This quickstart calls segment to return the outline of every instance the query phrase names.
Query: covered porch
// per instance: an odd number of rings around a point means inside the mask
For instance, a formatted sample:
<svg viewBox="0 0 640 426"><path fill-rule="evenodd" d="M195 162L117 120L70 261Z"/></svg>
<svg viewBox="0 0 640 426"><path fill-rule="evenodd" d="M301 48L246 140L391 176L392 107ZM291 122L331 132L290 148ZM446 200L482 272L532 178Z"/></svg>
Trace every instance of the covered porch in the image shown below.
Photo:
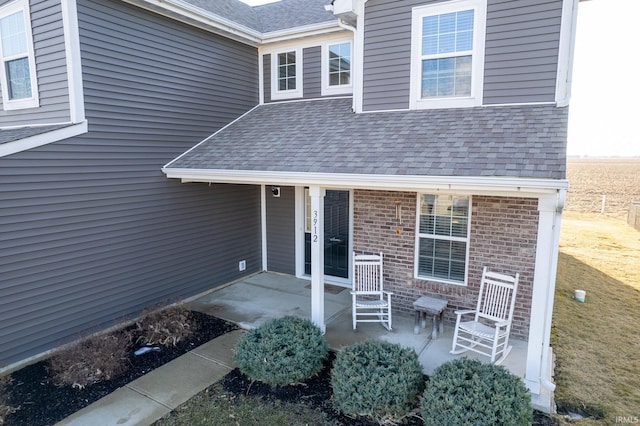
<svg viewBox="0 0 640 426"><path fill-rule="evenodd" d="M289 315L310 319L312 310L310 281L283 274L265 272L261 272L194 298L188 301L191 309L218 317L233 322L246 329L253 329L271 319ZM388 331L379 324L373 323L360 323L356 331L352 330L351 313L351 296L348 288L325 284L324 300L326 329L325 337L331 348L337 350L357 342L372 339L399 344L405 347L413 348L417 353L425 374L429 375L440 365L450 360L465 356L487 362L488 359L472 352L460 355L450 355L453 333L452 327L445 325L444 332L435 340L431 339L431 322L427 320L426 328L420 330L419 334L414 334L414 316L408 313L394 312L392 331ZM511 339L513 349L503 364L508 370L524 379L526 366L527 342Z"/></svg>

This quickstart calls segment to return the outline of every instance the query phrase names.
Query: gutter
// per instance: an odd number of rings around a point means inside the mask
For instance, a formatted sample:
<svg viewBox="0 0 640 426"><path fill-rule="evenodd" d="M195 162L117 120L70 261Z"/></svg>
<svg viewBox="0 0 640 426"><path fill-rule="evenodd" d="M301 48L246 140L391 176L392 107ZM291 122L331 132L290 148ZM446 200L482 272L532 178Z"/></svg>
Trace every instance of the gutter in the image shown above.
<svg viewBox="0 0 640 426"><path fill-rule="evenodd" d="M300 38L340 31L341 29L337 21L328 21L292 28L264 33L213 13L182 0L123 0L123 1L185 23L232 39L256 47L269 43L273 43L294 38Z"/></svg>
<svg viewBox="0 0 640 426"><path fill-rule="evenodd" d="M517 196L524 197L532 197L542 194L555 194L559 191L566 191L568 184L567 180L505 177L452 176L386 175L335 173L319 173L276 171L224 170L172 168L169 163L161 170L169 178L181 179L184 184L189 182L254 184L259 185L266 183L285 186L305 186L316 185L325 188L345 188L343 187L383 190L421 191L428 190L443 193L456 193Z"/></svg>

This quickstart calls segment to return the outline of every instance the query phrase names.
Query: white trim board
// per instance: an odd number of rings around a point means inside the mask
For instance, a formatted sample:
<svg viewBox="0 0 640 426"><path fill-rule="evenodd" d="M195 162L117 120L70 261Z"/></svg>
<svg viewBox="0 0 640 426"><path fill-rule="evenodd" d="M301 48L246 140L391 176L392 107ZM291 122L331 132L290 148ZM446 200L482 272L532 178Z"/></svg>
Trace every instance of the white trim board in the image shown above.
<svg viewBox="0 0 640 426"><path fill-rule="evenodd" d="M0 157L6 156L41 146L85 133L88 131L88 125L87 121L83 121L83 122L59 129L6 143L4 144L0 144Z"/></svg>
<svg viewBox="0 0 640 426"><path fill-rule="evenodd" d="M260 184L267 180L276 185L302 186L319 185L325 188L357 188L368 189L413 191L417 192L432 191L439 193L459 193L471 195L500 195L507 196L534 197L538 194L549 194L568 189L568 180L507 177L454 176L378 175L366 175L362 174L285 172L231 170L214 170L180 169L166 167L162 169L168 178L181 179L183 183L192 182L214 182L225 183Z"/></svg>

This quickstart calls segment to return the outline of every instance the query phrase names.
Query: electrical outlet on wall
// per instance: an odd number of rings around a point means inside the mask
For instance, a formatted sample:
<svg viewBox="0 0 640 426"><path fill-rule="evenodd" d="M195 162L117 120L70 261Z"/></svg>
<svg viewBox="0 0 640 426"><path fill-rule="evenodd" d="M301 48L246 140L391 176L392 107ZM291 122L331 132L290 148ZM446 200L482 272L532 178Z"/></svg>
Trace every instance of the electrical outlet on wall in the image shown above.
<svg viewBox="0 0 640 426"><path fill-rule="evenodd" d="M246 260L241 260L238 265L239 271L244 271L246 268Z"/></svg>

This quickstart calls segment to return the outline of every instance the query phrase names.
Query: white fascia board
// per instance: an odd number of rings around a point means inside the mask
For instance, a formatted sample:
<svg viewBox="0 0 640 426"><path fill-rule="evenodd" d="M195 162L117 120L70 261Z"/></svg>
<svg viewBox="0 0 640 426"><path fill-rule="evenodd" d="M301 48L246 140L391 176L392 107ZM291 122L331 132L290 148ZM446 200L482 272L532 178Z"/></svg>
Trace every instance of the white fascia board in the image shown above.
<svg viewBox="0 0 640 426"><path fill-rule="evenodd" d="M67 66L67 78L69 89L70 119L74 123L80 123L85 121L85 113L81 62L80 41L76 0L63 0L61 3L64 31L65 45L65 51Z"/></svg>
<svg viewBox="0 0 640 426"><path fill-rule="evenodd" d="M124 1L186 23L256 47L264 44L275 43L282 41L307 37L329 33L341 30L337 21L330 21L264 33L237 23L191 4L181 0L124 0Z"/></svg>
<svg viewBox="0 0 640 426"><path fill-rule="evenodd" d="M558 64L556 82L556 105L559 107L565 107L569 105L571 94L572 73L575 45L578 6L579 0L564 0L563 2L558 60Z"/></svg>
<svg viewBox="0 0 640 426"><path fill-rule="evenodd" d="M386 175L311 173L226 170L206 170L182 169L166 167L162 169L168 178L174 178L181 179L183 183L192 182L210 182L248 184L262 184L266 182L276 185L306 186L318 185L324 188L353 188L420 192L425 191L436 191L444 193L462 193L472 195L504 195L526 197L536 197L541 194L555 193L568 189L568 180L500 177L424 176L410 175L406 176Z"/></svg>
<svg viewBox="0 0 640 426"><path fill-rule="evenodd" d="M10 142L0 144L0 158L16 153L24 151L85 133L88 131L88 125L87 121L83 121L83 122L59 129L33 136Z"/></svg>
<svg viewBox="0 0 640 426"><path fill-rule="evenodd" d="M261 43L262 33L188 3L180 0L124 0L124 1L135 5L203 29L212 32L246 43L250 45L257 46Z"/></svg>

